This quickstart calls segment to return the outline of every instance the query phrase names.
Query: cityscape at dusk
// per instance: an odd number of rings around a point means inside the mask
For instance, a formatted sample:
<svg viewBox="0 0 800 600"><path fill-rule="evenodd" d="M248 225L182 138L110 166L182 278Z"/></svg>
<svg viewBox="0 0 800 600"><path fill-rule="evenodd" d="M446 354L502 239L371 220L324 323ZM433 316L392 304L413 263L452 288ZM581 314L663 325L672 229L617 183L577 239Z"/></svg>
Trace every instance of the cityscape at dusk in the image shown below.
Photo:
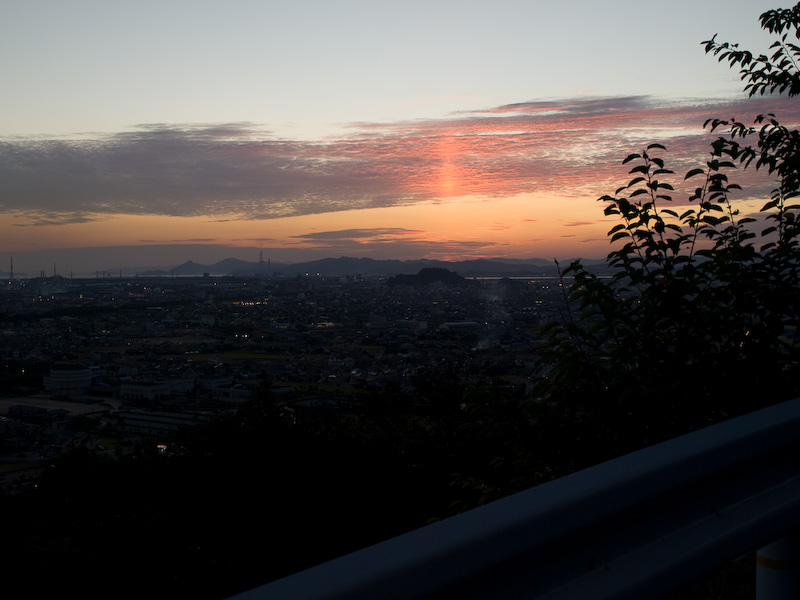
<svg viewBox="0 0 800 600"><path fill-rule="evenodd" d="M9 0L0 21L0 433L0 557L3 597L168 598L251 600L266 598L631 598L677 600L795 598L800 587L800 202L800 2L785 9L764 0L669 3L407 0L282 3L260 0L97 1Z"/></svg>
<svg viewBox="0 0 800 600"><path fill-rule="evenodd" d="M608 251L608 221L596 199L626 182L622 158L652 142L665 144L667 164L680 175L701 162L712 136L702 126L709 117L750 119L772 111L788 122L800 116L787 99L775 96L745 100L738 75L704 53L700 42L714 36L766 51L770 38L751 25L770 2L730 2L725 9L684 1L652 6L628 1L555 5L504 0L489 9L477 2L316 3L288 6L252 2L141 4L135 9L84 2L61 6L46 2L12 3L2 28L4 94L0 102L0 273L13 268L20 274L116 271L236 258L253 261L261 251L274 260L293 262L340 256L405 259L536 258L602 258ZM743 212L757 211L772 183L749 172L738 200ZM679 188L676 201L689 197Z"/></svg>

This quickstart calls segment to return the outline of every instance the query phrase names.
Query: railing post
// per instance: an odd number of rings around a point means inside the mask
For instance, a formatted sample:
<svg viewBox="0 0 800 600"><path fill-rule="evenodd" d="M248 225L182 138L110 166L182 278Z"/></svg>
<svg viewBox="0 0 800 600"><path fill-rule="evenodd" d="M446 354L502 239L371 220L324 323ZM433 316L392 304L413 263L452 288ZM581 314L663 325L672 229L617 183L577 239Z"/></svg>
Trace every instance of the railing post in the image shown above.
<svg viewBox="0 0 800 600"><path fill-rule="evenodd" d="M797 600L800 596L800 532L795 531L758 550L756 554L756 600Z"/></svg>

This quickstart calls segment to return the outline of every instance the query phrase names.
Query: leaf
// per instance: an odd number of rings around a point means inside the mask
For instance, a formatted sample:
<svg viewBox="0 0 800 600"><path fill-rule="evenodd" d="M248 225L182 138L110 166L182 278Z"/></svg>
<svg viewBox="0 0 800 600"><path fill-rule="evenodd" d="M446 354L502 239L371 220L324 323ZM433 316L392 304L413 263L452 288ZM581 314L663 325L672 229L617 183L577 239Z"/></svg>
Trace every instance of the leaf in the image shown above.
<svg viewBox="0 0 800 600"><path fill-rule="evenodd" d="M705 172L704 170L700 168L696 168L689 171L686 175L684 180L688 180L688 179L697 175L704 174Z"/></svg>
<svg viewBox="0 0 800 600"><path fill-rule="evenodd" d="M777 207L778 203L779 203L779 199L776 199L766 203L761 209L761 212Z"/></svg>
<svg viewBox="0 0 800 600"><path fill-rule="evenodd" d="M620 239L626 238L630 237L630 234L626 231L621 231L613 235L610 241L612 243Z"/></svg>
<svg viewBox="0 0 800 600"><path fill-rule="evenodd" d="M623 160L622 165L626 164L632 160L636 159L641 158L641 154L631 154Z"/></svg>
<svg viewBox="0 0 800 600"><path fill-rule="evenodd" d="M640 176L641 177L637 177L630 181L626 187L629 188L638 183L645 181L645 178Z"/></svg>

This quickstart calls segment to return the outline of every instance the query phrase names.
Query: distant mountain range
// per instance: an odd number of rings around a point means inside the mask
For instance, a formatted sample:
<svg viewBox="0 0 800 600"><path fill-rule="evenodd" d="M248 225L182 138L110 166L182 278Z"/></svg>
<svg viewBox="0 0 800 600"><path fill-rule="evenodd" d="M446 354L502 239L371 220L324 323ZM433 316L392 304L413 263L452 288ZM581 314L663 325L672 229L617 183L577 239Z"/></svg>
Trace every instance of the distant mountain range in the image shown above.
<svg viewBox="0 0 800 600"><path fill-rule="evenodd" d="M273 262L251 262L233 258L228 258L210 265L205 265L190 261L175 267L140 272L139 276L177 276L230 275L294 276L308 274L330 276L383 275L414 274L425 268L441 268L453 271L464 277L503 277L556 276L558 272L555 261L543 259L484 259L457 261L423 260L379 260L367 258L339 257L292 264ZM584 266L591 270L601 273L605 271L606 264L604 260L581 259ZM573 261L568 260L559 262L562 269Z"/></svg>

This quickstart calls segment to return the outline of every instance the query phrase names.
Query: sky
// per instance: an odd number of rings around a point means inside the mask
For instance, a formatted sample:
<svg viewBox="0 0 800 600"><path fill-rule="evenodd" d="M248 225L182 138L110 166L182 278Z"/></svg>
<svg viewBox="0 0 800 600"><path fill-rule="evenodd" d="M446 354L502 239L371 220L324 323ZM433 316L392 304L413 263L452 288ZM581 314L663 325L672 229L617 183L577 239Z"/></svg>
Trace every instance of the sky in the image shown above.
<svg viewBox="0 0 800 600"><path fill-rule="evenodd" d="M714 35L760 54L773 41L759 28L759 14L784 5L755 0L646 3L625 0L554 2L502 0L304 1L103 1L5 0L0 29L0 273L13 261L15 273L88 272L177 265L189 259L209 264L228 257L292 262L338 256L406 259L529 258L600 258L611 250L606 233L613 225L597 200L629 181L622 159L652 142L665 144L667 164L680 173L701 164L713 136L702 128L707 117L736 117L748 122L758 113L774 112L788 121L800 116L791 102L777 98L747 99L737 72L704 53L701 43ZM739 200L745 211L760 207L771 188L767 178L742 174L746 186Z"/></svg>

